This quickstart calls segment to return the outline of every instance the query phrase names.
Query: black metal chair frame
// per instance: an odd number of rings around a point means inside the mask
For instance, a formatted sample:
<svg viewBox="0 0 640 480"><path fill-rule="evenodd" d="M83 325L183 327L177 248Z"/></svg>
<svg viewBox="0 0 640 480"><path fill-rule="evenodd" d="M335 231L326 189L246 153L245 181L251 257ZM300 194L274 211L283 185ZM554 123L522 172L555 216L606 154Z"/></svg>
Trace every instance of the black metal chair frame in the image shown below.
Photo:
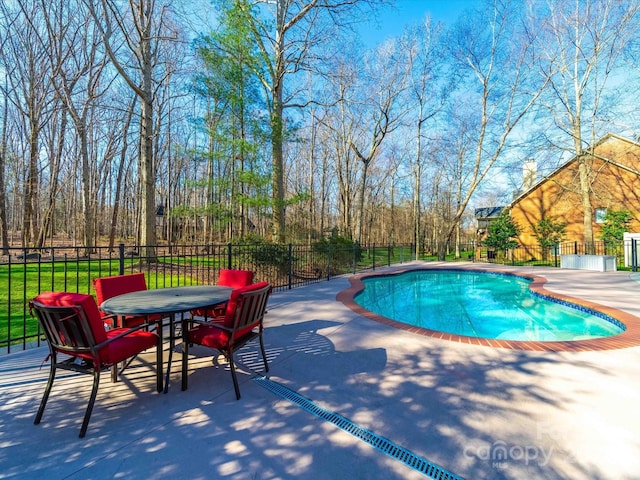
<svg viewBox="0 0 640 480"><path fill-rule="evenodd" d="M263 339L263 321L269 296L272 288L268 285L259 289L241 293L238 299L234 313L234 324L232 328L227 327L219 323L214 323L206 319L189 318L183 320L182 331L183 336L182 353L182 390L188 390L188 361L190 342L189 331L194 324L204 325L208 327L225 331L229 333L229 340L225 346L216 350L223 354L229 363L237 400L241 398L235 366L234 353L252 340L258 337L264 365L266 373L269 369ZM237 338L237 333L255 323L257 327ZM203 345L209 348L215 348L210 346Z"/></svg>
<svg viewBox="0 0 640 480"><path fill-rule="evenodd" d="M41 325L49 346L51 366L47 385L35 419L34 424L38 425L42 418L55 378L58 369L93 375L93 386L80 431L79 437L84 438L88 426L97 394L101 371L114 367L112 371L112 381L116 381L117 373L117 361L113 364L98 364L94 361L77 363L78 354L89 354L93 359L100 360L100 350L109 344L131 333L149 327L144 324L129 329L100 343L96 343L87 318L83 308L79 306L48 306L31 300L29 306L32 317L34 310ZM162 346L158 335L157 348L157 361L162 362ZM70 357L58 362L58 353L66 354ZM134 358L137 354L130 357Z"/></svg>

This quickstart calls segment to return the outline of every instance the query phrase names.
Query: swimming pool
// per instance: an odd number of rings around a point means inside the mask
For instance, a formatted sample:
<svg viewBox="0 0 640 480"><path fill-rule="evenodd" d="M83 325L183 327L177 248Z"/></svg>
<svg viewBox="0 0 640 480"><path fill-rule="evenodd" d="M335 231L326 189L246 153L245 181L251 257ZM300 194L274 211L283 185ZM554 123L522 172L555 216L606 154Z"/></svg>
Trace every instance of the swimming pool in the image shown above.
<svg viewBox="0 0 640 480"><path fill-rule="evenodd" d="M625 331L624 324L613 318L598 311L565 301L546 297L530 289L531 279L509 274L460 270L411 270L397 275L368 276L362 279L364 288L353 297L354 302L366 310L386 318L415 327L467 337L525 342L545 342L578 341L614 336Z"/></svg>

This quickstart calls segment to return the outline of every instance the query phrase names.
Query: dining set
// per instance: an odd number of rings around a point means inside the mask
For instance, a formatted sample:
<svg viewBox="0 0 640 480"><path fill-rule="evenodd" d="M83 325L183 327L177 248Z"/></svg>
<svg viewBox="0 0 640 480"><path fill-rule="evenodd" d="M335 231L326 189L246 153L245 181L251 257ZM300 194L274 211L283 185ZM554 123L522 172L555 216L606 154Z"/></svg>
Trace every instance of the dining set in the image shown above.
<svg viewBox="0 0 640 480"><path fill-rule="evenodd" d="M95 295L69 292L43 292L29 302L30 313L37 318L49 348L50 373L34 423L40 424L58 369L93 375L93 386L78 437L85 437L97 394L101 371L110 370L112 383L116 381L135 357L148 349L156 348L156 388L158 393L168 393L172 355L177 346L176 341L182 341L182 391L188 388L190 346L201 345L222 353L228 361L237 400L241 398L233 353L257 338L259 343L265 370L269 369L263 340L264 318L272 287L268 282L255 281L253 270L221 269L216 285L196 285L148 289L144 273L134 273L97 278L92 281ZM164 367L164 344L169 343L166 373Z"/></svg>

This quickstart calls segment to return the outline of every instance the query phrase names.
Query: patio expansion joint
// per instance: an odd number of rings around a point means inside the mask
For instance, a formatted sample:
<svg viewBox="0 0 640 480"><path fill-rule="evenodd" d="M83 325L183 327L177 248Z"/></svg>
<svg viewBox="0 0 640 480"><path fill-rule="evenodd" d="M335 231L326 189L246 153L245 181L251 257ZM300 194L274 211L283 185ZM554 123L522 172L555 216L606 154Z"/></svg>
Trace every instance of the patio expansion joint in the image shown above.
<svg viewBox="0 0 640 480"><path fill-rule="evenodd" d="M356 424L347 418L322 406L297 392L277 382L271 380L264 376L258 376L252 380L262 387L321 419L337 427L394 459L398 460L410 468L435 480L463 480L462 478L450 472L436 464L381 436Z"/></svg>

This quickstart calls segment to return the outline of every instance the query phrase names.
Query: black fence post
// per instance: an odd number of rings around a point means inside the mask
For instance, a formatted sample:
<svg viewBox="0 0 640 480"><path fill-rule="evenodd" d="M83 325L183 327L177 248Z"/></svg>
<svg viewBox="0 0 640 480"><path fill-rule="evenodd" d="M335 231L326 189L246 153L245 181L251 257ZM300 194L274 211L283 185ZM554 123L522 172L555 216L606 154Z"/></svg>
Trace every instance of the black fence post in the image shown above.
<svg viewBox="0 0 640 480"><path fill-rule="evenodd" d="M376 266L376 261L375 263L376 257L376 249L375 244L376 246L375 242L372 247L372 270L375 270Z"/></svg>
<svg viewBox="0 0 640 480"><path fill-rule="evenodd" d="M63 284L63 291L67 291L68 275L67 276L68 270L68 258L67 253L64 253L63 258L63 273L64 277Z"/></svg>
<svg viewBox="0 0 640 480"><path fill-rule="evenodd" d="M227 267L228 269L232 269L232 244L230 243L228 243L227 248Z"/></svg>
<svg viewBox="0 0 640 480"><path fill-rule="evenodd" d="M361 256L361 252L359 243L354 243L352 246L352 270L353 274L355 274L357 270L357 261L358 253L359 251Z"/></svg>
<svg viewBox="0 0 640 480"><path fill-rule="evenodd" d="M293 247L291 243L289 243L288 246L288 289L290 290L292 289L293 279Z"/></svg>
<svg viewBox="0 0 640 480"><path fill-rule="evenodd" d="M632 239L631 242L631 255L632 259L631 263L633 272L637 272L638 271L637 250L637 239Z"/></svg>
<svg viewBox="0 0 640 480"><path fill-rule="evenodd" d="M124 275L125 271L125 245L124 243L120 243L118 247L119 257L119 275Z"/></svg>

